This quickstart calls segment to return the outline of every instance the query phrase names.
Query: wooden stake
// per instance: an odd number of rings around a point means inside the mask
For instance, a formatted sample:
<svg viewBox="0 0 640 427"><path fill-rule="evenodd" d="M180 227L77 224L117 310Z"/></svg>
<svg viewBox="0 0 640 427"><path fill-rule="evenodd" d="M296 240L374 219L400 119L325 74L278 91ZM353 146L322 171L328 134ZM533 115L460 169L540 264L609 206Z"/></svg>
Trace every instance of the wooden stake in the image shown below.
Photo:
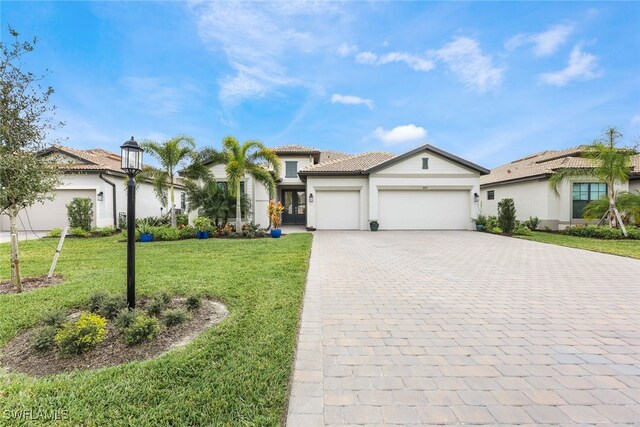
<svg viewBox="0 0 640 427"><path fill-rule="evenodd" d="M64 240L66 236L69 227L65 227L62 232L54 257L53 261L48 274L48 278L52 278L58 259L63 245Z"/></svg>

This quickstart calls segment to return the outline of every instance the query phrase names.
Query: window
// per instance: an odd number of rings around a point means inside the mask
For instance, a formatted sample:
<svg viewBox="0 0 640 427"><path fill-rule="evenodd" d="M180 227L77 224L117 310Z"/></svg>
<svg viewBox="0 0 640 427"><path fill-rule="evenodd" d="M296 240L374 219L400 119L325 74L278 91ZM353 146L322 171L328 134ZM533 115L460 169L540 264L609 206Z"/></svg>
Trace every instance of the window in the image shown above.
<svg viewBox="0 0 640 427"><path fill-rule="evenodd" d="M572 213L572 218L577 219L583 218L583 211L585 207L590 201L597 200L607 195L607 185L604 183L573 183L573 194L572 198L573 202Z"/></svg>
<svg viewBox="0 0 640 427"><path fill-rule="evenodd" d="M227 182L225 181L219 181L216 183L218 187L219 188L223 190L227 190ZM241 193L244 194L245 194L245 182L241 180L240 185Z"/></svg>
<svg viewBox="0 0 640 427"><path fill-rule="evenodd" d="M487 191L487 199L490 200L494 200L495 198L495 194L494 190L489 190L491 191Z"/></svg>
<svg viewBox="0 0 640 427"><path fill-rule="evenodd" d="M182 192L184 193L181 193L181 208L182 210L186 210L186 193Z"/></svg>
<svg viewBox="0 0 640 427"><path fill-rule="evenodd" d="M297 161L286 161L285 164L285 177L288 178L296 178L298 177L297 172Z"/></svg>
<svg viewBox="0 0 640 427"><path fill-rule="evenodd" d="M429 159L427 158L422 158L422 169L429 169L428 162Z"/></svg>

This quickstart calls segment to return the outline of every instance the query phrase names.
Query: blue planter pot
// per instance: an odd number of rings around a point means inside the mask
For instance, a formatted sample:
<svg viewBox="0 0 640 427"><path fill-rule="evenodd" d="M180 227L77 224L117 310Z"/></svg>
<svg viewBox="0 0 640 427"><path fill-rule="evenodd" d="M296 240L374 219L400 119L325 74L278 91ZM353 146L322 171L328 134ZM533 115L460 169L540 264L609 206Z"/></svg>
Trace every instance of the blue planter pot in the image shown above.
<svg viewBox="0 0 640 427"><path fill-rule="evenodd" d="M272 229L271 232L271 237L274 238L280 238L282 234L282 230L280 229Z"/></svg>
<svg viewBox="0 0 640 427"><path fill-rule="evenodd" d="M140 242L152 242L153 240L153 235L151 234L141 234L140 237Z"/></svg>
<svg viewBox="0 0 640 427"><path fill-rule="evenodd" d="M476 224L476 230L479 231L484 231L484 225L480 224Z"/></svg>
<svg viewBox="0 0 640 427"><path fill-rule="evenodd" d="M209 238L209 232L207 231L201 231L203 232L198 231L197 233L196 231L196 238L199 239L205 239Z"/></svg>

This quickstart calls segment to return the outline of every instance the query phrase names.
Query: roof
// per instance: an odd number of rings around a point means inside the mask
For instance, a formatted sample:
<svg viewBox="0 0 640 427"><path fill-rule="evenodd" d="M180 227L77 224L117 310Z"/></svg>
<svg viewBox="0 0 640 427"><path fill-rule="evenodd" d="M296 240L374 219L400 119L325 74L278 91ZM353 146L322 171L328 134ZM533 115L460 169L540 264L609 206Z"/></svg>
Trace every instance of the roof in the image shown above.
<svg viewBox="0 0 640 427"><path fill-rule="evenodd" d="M320 154L320 150L310 147L299 145L290 145L286 145L275 147L270 149L279 155L296 154Z"/></svg>
<svg viewBox="0 0 640 427"><path fill-rule="evenodd" d="M320 156L319 163L323 163L328 161L342 159L347 157L351 157L354 155L350 154L344 153L331 150L323 150L320 152Z"/></svg>
<svg viewBox="0 0 640 427"><path fill-rule="evenodd" d="M583 168L587 169L593 167L593 161L580 155L586 150L587 146L582 145L561 150L549 150L538 153L516 160L504 165L492 169L489 175L483 176L480 181L482 186L501 183L533 179L545 178L553 174L556 170L568 168ZM635 155L631 157L633 170L632 175L640 175L640 155Z"/></svg>
<svg viewBox="0 0 640 427"><path fill-rule="evenodd" d="M385 152L367 152L357 155L349 155L313 165L305 168L299 171L299 175L334 174L359 174L363 173L370 168L397 156L393 154Z"/></svg>
<svg viewBox="0 0 640 427"><path fill-rule="evenodd" d="M121 158L119 154L114 153L101 149L97 149L80 150L60 145L54 145L39 152L39 155L45 156L55 152L59 152L73 158L78 161L72 161L58 164L58 166L65 171L94 171L98 172L103 171L113 172L119 174L124 174L121 168Z"/></svg>

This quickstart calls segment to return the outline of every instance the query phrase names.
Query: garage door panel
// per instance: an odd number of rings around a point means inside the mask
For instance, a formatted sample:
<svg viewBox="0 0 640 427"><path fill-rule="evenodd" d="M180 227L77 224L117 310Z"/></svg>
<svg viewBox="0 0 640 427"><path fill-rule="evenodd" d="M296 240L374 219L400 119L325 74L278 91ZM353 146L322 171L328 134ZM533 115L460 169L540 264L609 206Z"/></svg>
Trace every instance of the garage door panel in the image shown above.
<svg viewBox="0 0 640 427"><path fill-rule="evenodd" d="M360 228L360 191L316 191L316 228L321 229L350 229L352 230Z"/></svg>
<svg viewBox="0 0 640 427"><path fill-rule="evenodd" d="M468 191L429 191L409 190L405 191L395 190L379 191L379 220L380 228L389 230L436 229L468 229L470 222L470 200Z"/></svg>
<svg viewBox="0 0 640 427"><path fill-rule="evenodd" d="M95 223L96 207L95 198L96 190L58 190L55 194L55 198L51 201L47 201L43 204L37 203L19 214L19 218L23 221L18 220L18 225L21 230L25 229L42 230L50 230L54 228L62 228L68 225L67 210L66 205L72 201L75 197L89 198L93 205L93 212L92 227Z"/></svg>

